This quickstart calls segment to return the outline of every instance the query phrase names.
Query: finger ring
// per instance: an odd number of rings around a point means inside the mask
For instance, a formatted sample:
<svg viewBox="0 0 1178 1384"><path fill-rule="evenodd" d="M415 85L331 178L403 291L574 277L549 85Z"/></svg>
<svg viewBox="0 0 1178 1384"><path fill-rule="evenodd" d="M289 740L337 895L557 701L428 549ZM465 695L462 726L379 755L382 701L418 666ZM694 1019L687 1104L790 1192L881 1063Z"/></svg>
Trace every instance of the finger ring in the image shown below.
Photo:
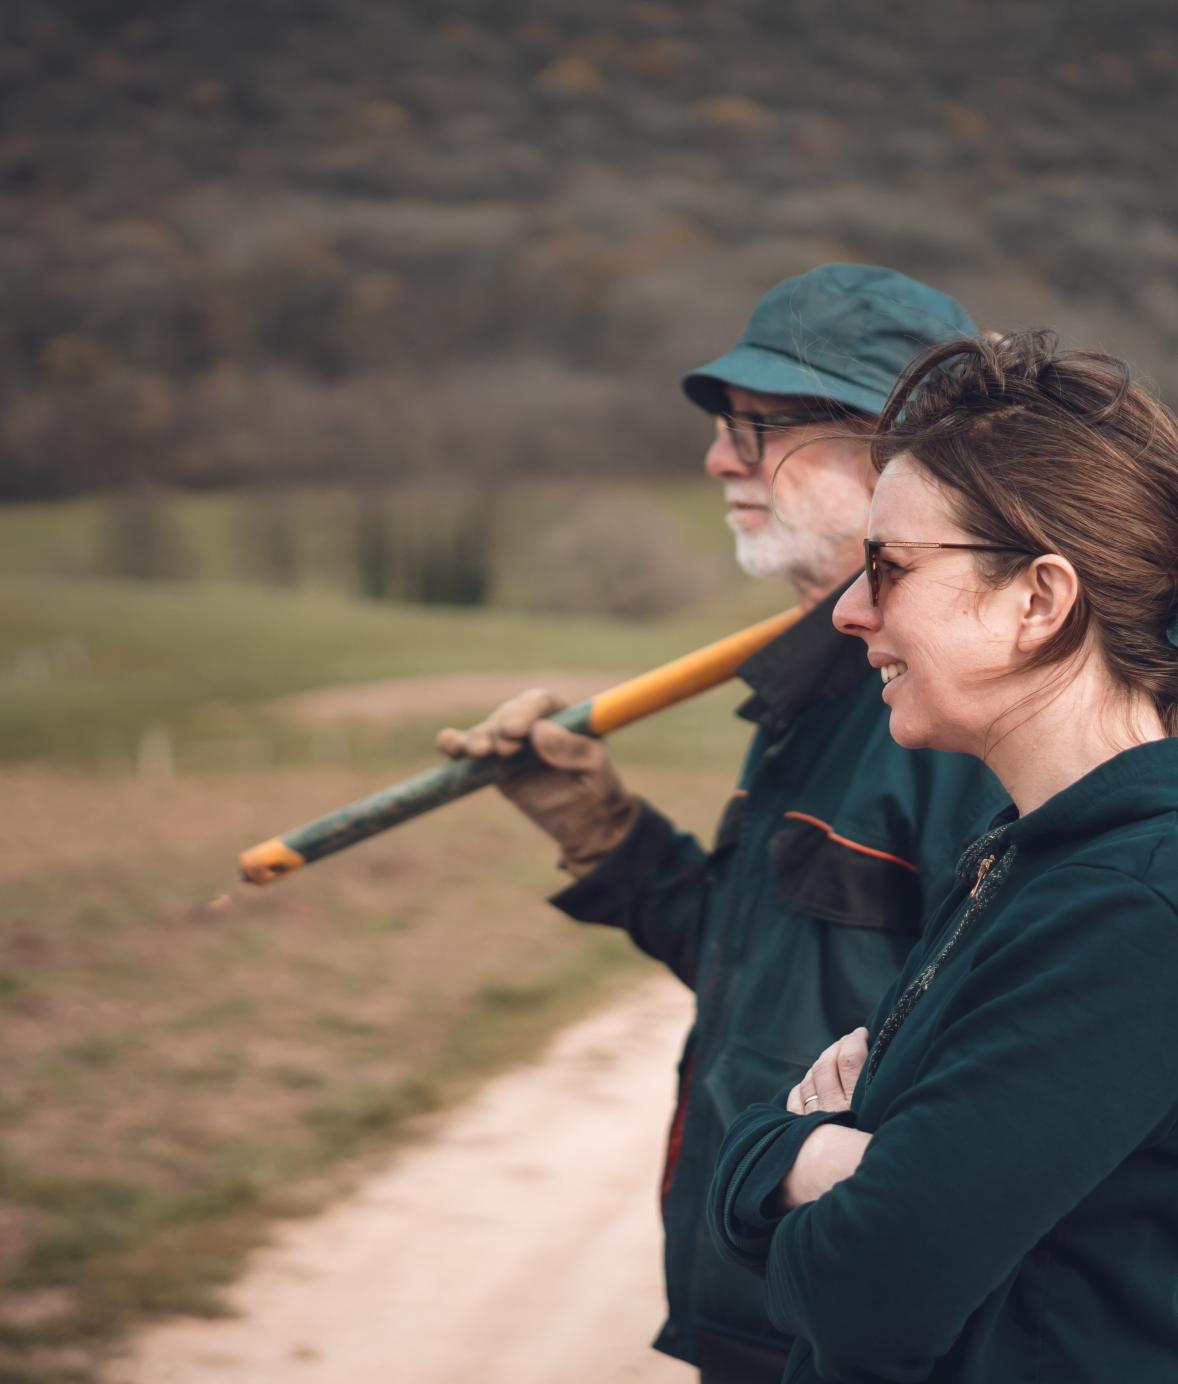
<svg viewBox="0 0 1178 1384"><path fill-rule="evenodd" d="M819 1097L815 1094L808 1097L803 1100L803 1109L811 1103L819 1101Z"/></svg>

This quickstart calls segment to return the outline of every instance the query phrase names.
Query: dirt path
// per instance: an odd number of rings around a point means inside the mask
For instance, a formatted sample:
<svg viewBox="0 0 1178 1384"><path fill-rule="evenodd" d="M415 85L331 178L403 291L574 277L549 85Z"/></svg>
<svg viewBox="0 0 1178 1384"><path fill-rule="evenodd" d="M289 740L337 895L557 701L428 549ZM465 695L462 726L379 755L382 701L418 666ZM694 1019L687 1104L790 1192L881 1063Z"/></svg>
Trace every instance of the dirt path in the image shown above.
<svg viewBox="0 0 1178 1384"><path fill-rule="evenodd" d="M688 995L675 981L659 976L559 1037L538 1064L491 1081L469 1104L438 1122L432 1138L403 1152L355 1195L316 1219L283 1227L231 1295L236 1320L169 1322L140 1336L105 1376L107 1384L448 1384L688 1384L693 1372L647 1348L663 1312L655 1189L671 1099L674 1056L688 1019Z"/></svg>

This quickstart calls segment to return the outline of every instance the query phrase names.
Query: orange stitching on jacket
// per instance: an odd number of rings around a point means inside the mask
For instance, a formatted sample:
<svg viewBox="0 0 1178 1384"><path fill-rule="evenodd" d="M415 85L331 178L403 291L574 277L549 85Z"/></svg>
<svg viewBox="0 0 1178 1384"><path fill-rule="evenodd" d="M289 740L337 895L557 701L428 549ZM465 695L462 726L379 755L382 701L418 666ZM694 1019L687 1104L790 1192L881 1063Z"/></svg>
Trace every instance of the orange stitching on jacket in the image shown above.
<svg viewBox="0 0 1178 1384"><path fill-rule="evenodd" d="M856 842L837 834L828 823L808 814L793 810L783 813L785 818L803 821L821 828L831 840L852 850L897 864L915 874L919 872L916 865L895 855Z"/></svg>

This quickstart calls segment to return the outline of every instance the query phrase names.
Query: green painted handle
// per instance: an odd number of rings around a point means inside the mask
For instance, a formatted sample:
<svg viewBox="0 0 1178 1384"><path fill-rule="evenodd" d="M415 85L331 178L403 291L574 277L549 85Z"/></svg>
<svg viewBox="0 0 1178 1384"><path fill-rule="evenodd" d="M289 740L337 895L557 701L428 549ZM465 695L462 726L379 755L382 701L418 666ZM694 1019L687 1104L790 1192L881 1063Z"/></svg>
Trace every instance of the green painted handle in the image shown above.
<svg viewBox="0 0 1178 1384"><path fill-rule="evenodd" d="M513 756L456 760L434 767L243 852L238 859L242 879L253 884L267 884L308 864L491 784L505 780L535 761L530 749ZM551 719L575 733L594 734L589 725L593 701L584 701L554 714Z"/></svg>

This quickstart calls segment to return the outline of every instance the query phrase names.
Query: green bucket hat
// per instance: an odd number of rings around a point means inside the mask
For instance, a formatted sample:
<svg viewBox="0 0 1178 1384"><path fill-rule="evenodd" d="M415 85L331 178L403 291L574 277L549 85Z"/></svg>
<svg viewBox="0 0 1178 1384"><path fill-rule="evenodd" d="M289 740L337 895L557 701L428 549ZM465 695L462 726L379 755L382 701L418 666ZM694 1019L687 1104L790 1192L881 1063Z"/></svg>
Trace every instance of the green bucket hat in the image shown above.
<svg viewBox="0 0 1178 1384"><path fill-rule="evenodd" d="M776 284L759 302L741 339L728 353L684 376L683 389L691 401L712 414L726 409L725 385L762 393L832 400L877 416L905 366L927 347L954 338L977 335L978 329L956 300L896 271L880 267L833 262Z"/></svg>

